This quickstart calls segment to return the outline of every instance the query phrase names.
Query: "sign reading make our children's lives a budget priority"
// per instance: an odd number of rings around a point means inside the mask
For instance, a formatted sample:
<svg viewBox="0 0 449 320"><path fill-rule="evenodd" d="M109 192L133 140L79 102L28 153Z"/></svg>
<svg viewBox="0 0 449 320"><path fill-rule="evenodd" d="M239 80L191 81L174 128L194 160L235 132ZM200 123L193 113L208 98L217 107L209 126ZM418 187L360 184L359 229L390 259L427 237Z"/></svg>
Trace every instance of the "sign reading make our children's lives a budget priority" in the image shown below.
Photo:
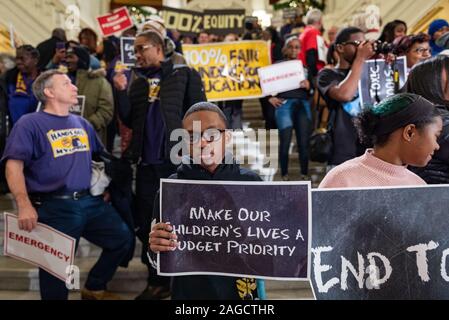
<svg viewBox="0 0 449 320"><path fill-rule="evenodd" d="M270 52L268 42L260 41L241 41L237 42L217 43L199 45L183 45L183 52L188 64L199 72L203 82L208 101L219 101L245 99L255 98L263 96L259 80L258 69L267 66L271 64Z"/></svg>
<svg viewBox="0 0 449 320"><path fill-rule="evenodd" d="M449 221L448 216L449 186L430 186L428 187L360 189L347 190L316 190L312 191L313 215L311 280L316 298L326 300L338 300L342 299L355 300L367 299L372 300L396 300L449 299Z"/></svg>
<svg viewBox="0 0 449 320"><path fill-rule="evenodd" d="M116 10L111 13L98 17L97 18L100 28L104 37L112 35L116 33L124 31L134 26L134 24L130 15L126 7L122 7Z"/></svg>
<svg viewBox="0 0 449 320"><path fill-rule="evenodd" d="M259 77L263 95L272 95L300 88L300 82L306 79L304 68L300 60L293 60L275 64L258 69Z"/></svg>
<svg viewBox="0 0 449 320"><path fill-rule="evenodd" d="M16 215L8 213L4 213L5 224L4 237L4 254L11 257L37 266L45 270L61 280L65 281L69 274L68 272L74 261L75 251L75 239L52 228L44 224L38 223L36 228L31 232L19 230L18 225L18 219Z"/></svg>
<svg viewBox="0 0 449 320"><path fill-rule="evenodd" d="M282 280L309 280L309 255L311 219L310 204L310 182L291 183L235 182L223 182L170 180L164 179L161 183L160 211L161 221L170 223L173 227L173 231L178 237L179 246L176 250L158 255L158 274L163 275L184 275L207 274L252 277Z"/></svg>
<svg viewBox="0 0 449 320"><path fill-rule="evenodd" d="M382 59L366 61L364 65L361 78L359 82L359 93L361 105L363 107L370 107L376 105L386 98L394 95L405 85L407 78L407 67L406 56L398 57L393 63L389 63Z"/></svg>

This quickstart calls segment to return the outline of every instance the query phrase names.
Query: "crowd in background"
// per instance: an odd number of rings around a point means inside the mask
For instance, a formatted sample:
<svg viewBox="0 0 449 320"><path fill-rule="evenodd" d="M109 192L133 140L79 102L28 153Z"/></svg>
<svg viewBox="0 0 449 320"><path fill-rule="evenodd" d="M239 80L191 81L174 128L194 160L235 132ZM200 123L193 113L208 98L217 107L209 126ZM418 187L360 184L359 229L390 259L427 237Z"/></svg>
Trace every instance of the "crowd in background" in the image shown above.
<svg viewBox="0 0 449 320"><path fill-rule="evenodd" d="M138 68L125 69L120 63L120 40L114 36L101 39L94 30L87 28L80 31L77 41L67 39L63 29L55 29L50 38L37 46L25 45L18 47L15 58L0 54L0 148L3 152L9 133L24 115L37 111L39 102L32 90L34 81L46 70L57 70L66 74L78 90L78 95L85 96L84 118L89 122L108 151L112 153L117 135L121 138L120 152L123 158L137 164L135 194L130 195L127 211L132 209L134 231L144 244L148 243L154 202L156 198L160 179L170 177L177 169L170 161L169 155L172 145L168 138L173 129L182 127L183 116L192 105L206 100L199 74L186 66L182 51L183 44L202 44L221 41L262 40L270 43L272 64L299 59L305 67L307 76L298 89L259 99L266 129L279 129L279 157L282 180L289 181L288 163L293 130L298 144L302 180L309 180L309 138L314 128L314 118L319 117L317 126L326 127L331 123L334 149L328 164L329 170L350 160L365 155L364 161L369 164L373 162L366 150L373 147L384 147L392 131L372 132L367 129L367 121L355 125L354 120L360 115L352 112L359 105L358 86L364 63L373 57L390 58L407 56L408 83L400 90L405 96L386 103L384 112L376 115L378 121L384 115L394 114L398 108L402 110L419 100L418 95L435 104L442 119L442 132L438 149L434 144L430 163L416 161L410 150L403 146L404 162L415 166L412 170L428 183L449 183L449 147L446 133L449 129L449 56L449 22L437 19L431 23L427 33L409 34L407 24L399 19L386 24L378 42L366 40L364 32L356 27L334 27L324 30L320 10L311 10L305 17L299 16L277 30L273 27L262 29L257 22L245 23L245 33L220 36L201 31L197 36L183 36L178 30L167 30L161 18L152 18L139 28L133 27L120 36L137 38L134 45ZM146 299L161 299L171 294L167 278L158 277L148 261L145 244L141 259L149 268L148 286L139 298ZM242 99L217 103L226 118L228 127L234 129L242 129ZM322 187L344 185L341 172L338 177L327 178ZM316 38L327 35L327 57L323 58ZM426 103L427 110L423 125L431 123L435 117ZM377 171L390 170L383 165L376 164ZM370 139L359 140L360 132L368 135ZM132 186L132 179L127 179L123 186ZM417 178L407 176L413 183ZM397 136L397 144L403 141Z"/></svg>

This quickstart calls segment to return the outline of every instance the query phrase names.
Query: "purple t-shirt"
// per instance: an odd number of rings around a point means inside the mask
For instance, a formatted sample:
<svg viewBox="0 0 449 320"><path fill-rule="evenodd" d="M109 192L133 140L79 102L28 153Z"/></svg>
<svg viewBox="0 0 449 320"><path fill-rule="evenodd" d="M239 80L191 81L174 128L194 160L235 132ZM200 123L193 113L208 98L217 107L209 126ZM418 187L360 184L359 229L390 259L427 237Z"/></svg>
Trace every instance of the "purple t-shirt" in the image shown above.
<svg viewBox="0 0 449 320"><path fill-rule="evenodd" d="M150 105L146 117L144 142L142 160L144 164L161 164L164 162L165 142L165 135L166 129L160 103L160 88L161 74L160 69L147 74L149 86L148 101Z"/></svg>
<svg viewBox="0 0 449 320"><path fill-rule="evenodd" d="M28 193L69 192L90 189L92 153L102 152L103 147L92 126L83 118L75 115L57 116L42 111L23 116L13 128L8 138L2 160L5 161L9 159L20 160L24 162L24 173Z"/></svg>

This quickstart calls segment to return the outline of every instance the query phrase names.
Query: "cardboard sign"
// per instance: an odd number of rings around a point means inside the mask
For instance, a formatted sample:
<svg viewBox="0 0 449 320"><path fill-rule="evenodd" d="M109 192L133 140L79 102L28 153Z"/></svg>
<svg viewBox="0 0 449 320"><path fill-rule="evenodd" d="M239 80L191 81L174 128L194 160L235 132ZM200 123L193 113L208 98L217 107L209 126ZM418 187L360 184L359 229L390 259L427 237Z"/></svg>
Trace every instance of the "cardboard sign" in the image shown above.
<svg viewBox="0 0 449 320"><path fill-rule="evenodd" d="M204 29L210 33L224 36L230 33L239 34L244 34L244 24L246 17L245 10L238 10L205 10L203 18L203 25Z"/></svg>
<svg viewBox="0 0 449 320"><path fill-rule="evenodd" d="M75 105L70 108L69 111L72 114L77 115L82 117L84 113L85 104L85 100L86 100L85 96L77 96L78 102L79 103Z"/></svg>
<svg viewBox="0 0 449 320"><path fill-rule="evenodd" d="M120 37L121 58L122 65L129 66L135 66L136 60L136 59L134 51L134 44L135 38L127 37L122 37L121 39Z"/></svg>
<svg viewBox="0 0 449 320"><path fill-rule="evenodd" d="M4 212L5 223L4 238L4 255L32 264L45 270L65 282L68 276L67 269L73 265L75 253L75 239L56 230L44 224L38 223L36 228L31 232L19 230L18 225L18 219L16 215Z"/></svg>
<svg viewBox="0 0 449 320"><path fill-rule="evenodd" d="M269 46L268 42L260 41L238 41L240 42L215 43L200 45L183 45L183 52L188 65L192 67L198 71L202 79L208 101L220 101L257 98L263 96L259 81L258 69L270 65L271 61Z"/></svg>
<svg viewBox="0 0 449 320"><path fill-rule="evenodd" d="M133 27L134 24L130 15L126 7L123 7L116 10L112 13L98 17L97 18L101 30L104 37L112 35L118 32L121 32Z"/></svg>
<svg viewBox="0 0 449 320"><path fill-rule="evenodd" d="M300 88L300 82L306 79L303 65L300 60L292 60L257 69L259 75L261 88L264 96L272 95Z"/></svg>
<svg viewBox="0 0 449 320"><path fill-rule="evenodd" d="M167 29L177 29L182 35L196 36L202 30L218 35L225 35L229 33L233 33L240 34L244 32L245 10L241 9L231 10L205 10L204 13L200 12L179 9L163 6L161 12Z"/></svg>
<svg viewBox="0 0 449 320"><path fill-rule="evenodd" d="M312 194L313 205L312 284L317 299L332 300L346 299L351 300L416 300L449 299L449 252L448 233L449 227L448 210L449 186L437 186L397 188L314 190Z"/></svg>
<svg viewBox="0 0 449 320"><path fill-rule="evenodd" d="M166 179L161 181L160 212L162 221L171 223L178 238L179 246L175 251L158 255L158 273L162 275L183 275L206 274L252 277L281 280L307 280L309 276L309 254L311 217L310 212L310 182L284 183L196 181ZM264 194L269 194L270 197L260 198Z"/></svg>
<svg viewBox="0 0 449 320"><path fill-rule="evenodd" d="M85 104L85 96L77 96L78 102L76 105L70 107L69 112L72 114L80 116L83 116L84 112ZM36 107L36 112L40 112L42 109L42 104L43 103L39 102L37 108Z"/></svg>
<svg viewBox="0 0 449 320"><path fill-rule="evenodd" d="M386 61L382 59L376 60L369 60L365 62L361 78L359 82L359 94L361 101L361 106L368 107L376 105L386 98L398 93L398 90L404 86L407 79L407 67L406 56L398 57L393 65L386 63Z"/></svg>
<svg viewBox="0 0 449 320"><path fill-rule="evenodd" d="M317 36L317 46L318 56L318 60L326 63L327 61L327 56L328 48L324 39L322 36Z"/></svg>

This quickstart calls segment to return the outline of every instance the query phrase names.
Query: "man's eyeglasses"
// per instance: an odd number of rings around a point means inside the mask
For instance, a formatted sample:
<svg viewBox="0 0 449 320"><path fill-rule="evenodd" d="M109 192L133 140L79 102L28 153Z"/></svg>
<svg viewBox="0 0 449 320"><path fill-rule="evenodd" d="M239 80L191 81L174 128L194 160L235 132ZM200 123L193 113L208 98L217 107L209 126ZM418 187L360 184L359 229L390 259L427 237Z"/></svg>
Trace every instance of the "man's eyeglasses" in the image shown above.
<svg viewBox="0 0 449 320"><path fill-rule="evenodd" d="M154 45L148 44L146 45L138 45L134 47L134 52L135 54L140 53L141 53L147 49L155 46L152 46Z"/></svg>
<svg viewBox="0 0 449 320"><path fill-rule="evenodd" d="M199 143L202 139L209 143L217 141L221 139L221 135L227 130L219 129L209 129L201 133L197 132L189 133L189 137L187 141L188 143L195 144Z"/></svg>
<svg viewBox="0 0 449 320"><path fill-rule="evenodd" d="M355 40L357 41L351 41L343 42L340 44L344 46L347 45L353 45L357 47L363 42L359 41Z"/></svg>

